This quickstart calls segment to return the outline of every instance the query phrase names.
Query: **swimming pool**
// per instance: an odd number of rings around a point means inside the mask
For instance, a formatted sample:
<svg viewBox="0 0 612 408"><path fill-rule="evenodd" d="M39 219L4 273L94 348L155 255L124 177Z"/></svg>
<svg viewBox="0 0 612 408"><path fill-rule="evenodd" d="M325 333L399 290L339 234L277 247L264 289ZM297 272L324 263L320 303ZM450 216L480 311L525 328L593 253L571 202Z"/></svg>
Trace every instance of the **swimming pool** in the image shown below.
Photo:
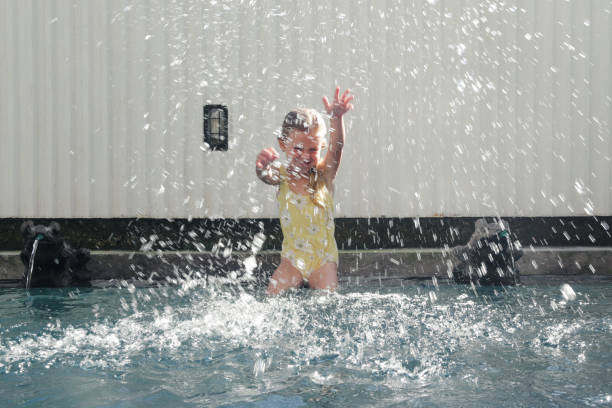
<svg viewBox="0 0 612 408"><path fill-rule="evenodd" d="M358 406L607 406L612 403L612 289L611 283L525 286L499 289L424 283L401 287L371 288L345 288L333 294L302 290L275 299L266 298L262 289L192 279L167 288L121 288L78 290L35 290L7 289L0 291L0 398L10 406L57 407L186 407L209 406L244 407Z"/></svg>

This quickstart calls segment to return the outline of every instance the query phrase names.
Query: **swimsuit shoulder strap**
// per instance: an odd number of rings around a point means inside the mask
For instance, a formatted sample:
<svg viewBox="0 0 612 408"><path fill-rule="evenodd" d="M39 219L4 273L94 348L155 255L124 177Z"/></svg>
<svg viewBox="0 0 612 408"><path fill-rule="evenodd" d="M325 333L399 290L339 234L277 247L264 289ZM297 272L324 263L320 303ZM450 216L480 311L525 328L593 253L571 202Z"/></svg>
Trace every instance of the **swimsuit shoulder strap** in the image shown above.
<svg viewBox="0 0 612 408"><path fill-rule="evenodd" d="M279 192L282 191L286 190L288 188L287 179L288 176L287 171L285 165L280 165L279 168L280 181L279 186Z"/></svg>

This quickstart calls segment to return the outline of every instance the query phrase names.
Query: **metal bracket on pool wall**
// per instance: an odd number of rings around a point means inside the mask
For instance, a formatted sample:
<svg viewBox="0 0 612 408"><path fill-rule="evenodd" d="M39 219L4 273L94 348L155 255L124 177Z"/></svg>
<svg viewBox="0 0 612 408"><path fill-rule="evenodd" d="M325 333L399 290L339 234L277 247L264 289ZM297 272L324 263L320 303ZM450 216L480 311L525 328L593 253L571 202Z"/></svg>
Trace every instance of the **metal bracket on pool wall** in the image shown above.
<svg viewBox="0 0 612 408"><path fill-rule="evenodd" d="M204 141L210 148L211 150L222 151L228 151L228 108L224 105L205 105L203 109L203 119Z"/></svg>

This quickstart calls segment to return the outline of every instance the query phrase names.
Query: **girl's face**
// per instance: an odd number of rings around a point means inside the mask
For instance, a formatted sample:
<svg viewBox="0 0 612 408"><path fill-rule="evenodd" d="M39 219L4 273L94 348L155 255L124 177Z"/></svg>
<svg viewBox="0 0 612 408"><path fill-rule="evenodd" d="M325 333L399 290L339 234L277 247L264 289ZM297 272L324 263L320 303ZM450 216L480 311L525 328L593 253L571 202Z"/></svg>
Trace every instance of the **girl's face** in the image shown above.
<svg viewBox="0 0 612 408"><path fill-rule="evenodd" d="M286 142L281 144L281 148L286 154L289 161L289 165L296 169L301 174L308 174L309 170L317 167L321 159L321 152L324 146L324 141L323 137L317 134L296 130L292 130Z"/></svg>

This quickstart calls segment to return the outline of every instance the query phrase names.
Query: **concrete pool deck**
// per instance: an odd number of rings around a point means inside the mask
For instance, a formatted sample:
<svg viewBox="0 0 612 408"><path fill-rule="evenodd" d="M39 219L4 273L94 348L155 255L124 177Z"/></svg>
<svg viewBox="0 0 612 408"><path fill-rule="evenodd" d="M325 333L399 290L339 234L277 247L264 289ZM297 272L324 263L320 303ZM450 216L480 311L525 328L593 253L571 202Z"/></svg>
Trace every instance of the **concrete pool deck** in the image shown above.
<svg viewBox="0 0 612 408"><path fill-rule="evenodd" d="M235 272L239 276L245 271L245 265L250 266L254 279L263 284L279 262L279 251L262 251L256 254L246 251L234 251L229 253L186 251L92 251L88 267L96 280L137 280L151 283L160 282L173 283L178 278L201 275L223 276ZM437 278L443 280L449 279L450 258L447 251L440 249L423 249L412 248L397 250L340 251L339 277L341 284L352 286L379 284L398 284L405 281L416 281ZM536 248L524 248L524 256L517 262L524 281L547 279L552 281L558 278L588 280L612 280L612 247L570 247L566 248L540 247ZM24 268L17 251L0 252L0 280L4 282L3 286L15 286L15 280L21 279Z"/></svg>

